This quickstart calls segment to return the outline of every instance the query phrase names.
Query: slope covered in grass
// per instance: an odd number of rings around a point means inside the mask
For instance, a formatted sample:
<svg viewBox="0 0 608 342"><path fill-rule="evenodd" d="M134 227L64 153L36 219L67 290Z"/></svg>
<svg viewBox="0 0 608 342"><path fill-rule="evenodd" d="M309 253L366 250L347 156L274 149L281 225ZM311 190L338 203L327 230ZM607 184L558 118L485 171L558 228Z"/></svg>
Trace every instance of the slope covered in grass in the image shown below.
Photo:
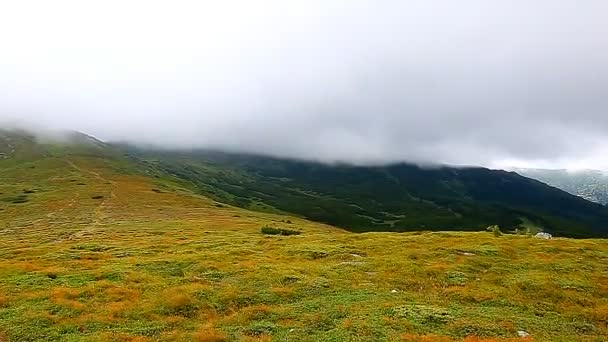
<svg viewBox="0 0 608 342"><path fill-rule="evenodd" d="M339 226L354 231L481 230L495 223L510 231L530 223L555 235L574 237L603 237L608 235L608 208L511 172L481 168L461 168L445 167L425 168L413 165L401 164L378 167L360 167L344 165L330 165L265 157L211 152L170 152L130 149L131 154L146 162L143 167L152 166L194 184L198 191L211 197L253 210L290 212L317 221Z"/></svg>
<svg viewBox="0 0 608 342"><path fill-rule="evenodd" d="M608 333L608 244L605 240L539 239L513 235L494 236L490 233L353 233L284 214L249 211L194 194L186 186L159 175L143 176L132 162L111 152L55 144L37 146L38 152L22 160L8 158L0 161L0 191L5 198L24 195L27 201L0 201L0 341L298 341L471 340L519 340L523 331L535 340L603 340ZM287 236L262 234L261 228L265 226L294 230L301 234Z"/></svg>

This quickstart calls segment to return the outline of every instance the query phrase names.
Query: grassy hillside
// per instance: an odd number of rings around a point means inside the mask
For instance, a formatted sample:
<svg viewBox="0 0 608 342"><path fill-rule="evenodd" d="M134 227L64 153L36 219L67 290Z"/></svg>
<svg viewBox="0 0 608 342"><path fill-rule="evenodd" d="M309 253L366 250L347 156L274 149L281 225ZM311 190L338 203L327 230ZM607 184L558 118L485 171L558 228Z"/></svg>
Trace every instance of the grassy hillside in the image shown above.
<svg viewBox="0 0 608 342"><path fill-rule="evenodd" d="M608 236L608 209L515 173L481 168L423 168L413 165L401 164L382 167L358 167L342 165L335 166L254 156L208 152L180 153L130 149L130 154L147 162L142 166L165 171L180 179L191 182L202 194L245 208L270 212L290 212L312 220L339 226L355 231L476 230L481 230L496 223L508 231L532 226L562 236L577 237Z"/></svg>
<svg viewBox="0 0 608 342"><path fill-rule="evenodd" d="M562 170L540 169L523 169L519 168L513 170L516 172L527 177L533 178L563 190L591 201L606 205L608 204L608 176L605 172L596 170L586 170L574 171Z"/></svg>
<svg viewBox="0 0 608 342"><path fill-rule="evenodd" d="M76 146L62 144L42 145L24 137L19 148L0 162L0 341L384 341L459 341L521 340L520 335L530 334L528 340L578 340L601 341L608 335L608 243L604 240L539 239L516 235L496 236L490 233L374 233L356 234L284 214L247 211L194 194L183 184L149 170L150 176L142 175L135 165L112 150L87 140ZM290 236L264 235L259 231L263 225L296 230L301 234Z"/></svg>

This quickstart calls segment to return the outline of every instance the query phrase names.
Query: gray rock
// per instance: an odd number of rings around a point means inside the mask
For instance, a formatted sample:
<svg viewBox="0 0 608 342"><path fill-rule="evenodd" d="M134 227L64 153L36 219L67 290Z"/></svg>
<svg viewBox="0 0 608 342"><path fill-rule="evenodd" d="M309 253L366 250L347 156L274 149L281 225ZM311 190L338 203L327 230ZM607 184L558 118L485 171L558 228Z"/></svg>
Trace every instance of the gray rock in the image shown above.
<svg viewBox="0 0 608 342"><path fill-rule="evenodd" d="M548 239L552 239L552 235L548 233L542 232L540 232L535 235L536 238Z"/></svg>

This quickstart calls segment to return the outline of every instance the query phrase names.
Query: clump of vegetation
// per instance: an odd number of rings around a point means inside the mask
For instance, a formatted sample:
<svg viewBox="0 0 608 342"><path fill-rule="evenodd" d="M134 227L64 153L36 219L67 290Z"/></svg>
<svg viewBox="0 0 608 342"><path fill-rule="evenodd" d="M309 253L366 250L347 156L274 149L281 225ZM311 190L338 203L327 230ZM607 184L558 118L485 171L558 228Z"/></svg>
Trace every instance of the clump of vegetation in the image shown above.
<svg viewBox="0 0 608 342"><path fill-rule="evenodd" d="M263 322L257 322L253 324L244 331L245 334L249 336L260 337L258 336L268 335L272 334L277 328L275 324L270 322L266 322L262 321Z"/></svg>
<svg viewBox="0 0 608 342"><path fill-rule="evenodd" d="M297 230L290 229L284 228L278 228L267 226L265 226L261 228L261 232L264 234L271 235L282 235L284 236L297 235L301 234L301 232Z"/></svg>
<svg viewBox="0 0 608 342"><path fill-rule="evenodd" d="M330 254L331 253L321 250L307 250L303 251L300 251L297 253L305 255L308 259L315 260L324 258L329 256Z"/></svg>
<svg viewBox="0 0 608 342"><path fill-rule="evenodd" d="M35 193L35 190L29 189L24 189L23 192L25 194L30 194Z"/></svg>
<svg viewBox="0 0 608 342"><path fill-rule="evenodd" d="M467 278L465 273L457 271L451 271L446 274L446 282L448 286L462 286L466 284Z"/></svg>
<svg viewBox="0 0 608 342"><path fill-rule="evenodd" d="M497 225L491 225L493 226L489 226L486 230L492 232L494 236L498 237L502 235L502 231L501 231L499 226Z"/></svg>
<svg viewBox="0 0 608 342"><path fill-rule="evenodd" d="M29 200L27 196L22 194L21 195L11 196L3 198L2 201L16 204L25 203L29 201Z"/></svg>
<svg viewBox="0 0 608 342"><path fill-rule="evenodd" d="M281 284L286 285L290 284L295 283L301 280L302 279L298 276L294 275L284 275L280 281Z"/></svg>
<svg viewBox="0 0 608 342"><path fill-rule="evenodd" d="M405 318L419 323L430 324L444 324L454 319L448 310L437 306L429 305L407 305L394 308L393 313L394 316L400 318Z"/></svg>
<svg viewBox="0 0 608 342"><path fill-rule="evenodd" d="M162 312L169 315L178 315L187 317L192 315L196 310L197 307L193 297L191 295L174 290L174 292L169 293L165 294L163 299L164 303L164 307Z"/></svg>
<svg viewBox="0 0 608 342"><path fill-rule="evenodd" d="M105 197L101 195L95 195L90 198L95 199L102 199Z"/></svg>
<svg viewBox="0 0 608 342"><path fill-rule="evenodd" d="M164 193L164 191L160 189L156 188L153 188L150 190L156 193Z"/></svg>

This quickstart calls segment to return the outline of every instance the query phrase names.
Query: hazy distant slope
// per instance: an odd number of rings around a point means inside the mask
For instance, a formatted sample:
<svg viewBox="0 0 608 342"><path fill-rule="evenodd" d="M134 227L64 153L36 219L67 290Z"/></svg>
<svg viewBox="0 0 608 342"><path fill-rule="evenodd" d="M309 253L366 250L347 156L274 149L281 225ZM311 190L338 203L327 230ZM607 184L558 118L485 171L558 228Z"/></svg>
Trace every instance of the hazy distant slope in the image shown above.
<svg viewBox="0 0 608 342"><path fill-rule="evenodd" d="M571 171L560 169L532 169L518 168L513 170L521 175L535 179L573 194L594 202L600 203L604 205L608 204L608 175L602 171L596 170L589 170Z"/></svg>
<svg viewBox="0 0 608 342"><path fill-rule="evenodd" d="M357 231L402 231L426 229L435 230L479 230L496 223L507 229L514 229L527 219L553 233L569 236L604 236L608 231L608 209L539 182L511 172L474 168L426 168L405 164L378 167L330 166L322 164L254 156L209 152L194 152L190 153L146 151L131 149L130 154L146 161L146 165L161 169L177 177L195 183L200 192L243 207L260 210L277 210L295 213L310 219L335 225Z"/></svg>

